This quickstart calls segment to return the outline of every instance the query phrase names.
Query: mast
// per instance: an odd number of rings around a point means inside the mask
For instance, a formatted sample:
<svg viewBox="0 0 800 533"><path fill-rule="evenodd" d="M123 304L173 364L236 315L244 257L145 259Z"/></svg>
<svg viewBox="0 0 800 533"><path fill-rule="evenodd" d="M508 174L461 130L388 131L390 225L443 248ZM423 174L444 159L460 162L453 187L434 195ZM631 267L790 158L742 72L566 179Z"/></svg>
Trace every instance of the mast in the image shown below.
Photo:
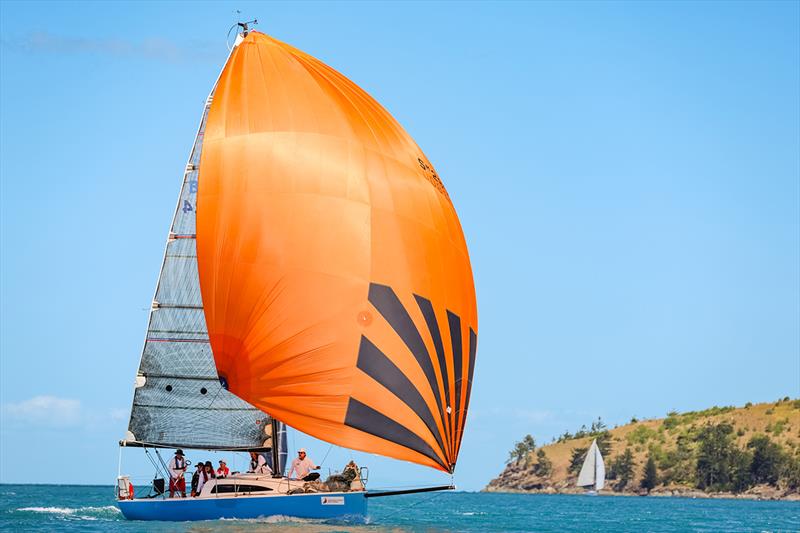
<svg viewBox="0 0 800 533"><path fill-rule="evenodd" d="M271 418L271 441L272 443L271 448L273 471L272 477L277 478L282 477L282 471L280 463L280 454L279 431L278 420Z"/></svg>

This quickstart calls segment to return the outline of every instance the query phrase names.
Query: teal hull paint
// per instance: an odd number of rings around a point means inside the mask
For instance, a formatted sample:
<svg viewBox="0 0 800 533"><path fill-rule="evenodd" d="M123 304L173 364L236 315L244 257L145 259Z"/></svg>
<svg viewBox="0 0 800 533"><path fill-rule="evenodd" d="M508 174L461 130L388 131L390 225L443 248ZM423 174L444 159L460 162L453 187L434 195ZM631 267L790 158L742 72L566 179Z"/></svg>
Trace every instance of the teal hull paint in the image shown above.
<svg viewBox="0 0 800 533"><path fill-rule="evenodd" d="M214 498L185 498L117 501L117 505L126 518L132 520L182 521L211 520L225 518L249 519L279 515L303 518L322 519L339 519L357 521L364 521L367 511L367 499L364 492L352 493L320 493L289 495L224 497Z"/></svg>

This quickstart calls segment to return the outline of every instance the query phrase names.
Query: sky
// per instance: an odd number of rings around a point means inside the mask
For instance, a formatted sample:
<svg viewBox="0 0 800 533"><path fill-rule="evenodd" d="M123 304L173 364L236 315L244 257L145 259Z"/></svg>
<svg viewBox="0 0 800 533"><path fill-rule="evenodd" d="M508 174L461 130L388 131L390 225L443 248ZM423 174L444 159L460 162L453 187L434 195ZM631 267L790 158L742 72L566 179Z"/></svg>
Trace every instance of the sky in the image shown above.
<svg viewBox="0 0 800 533"><path fill-rule="evenodd" d="M469 247L478 297L479 341L471 404L455 479L460 489L479 490L501 471L513 443L530 432L540 444L600 417L610 426L666 413L800 396L800 2L454 3L130 3L0 2L0 482L113 484L118 468L118 440L124 436L149 308L185 163L205 99L227 55L225 36L237 16L259 19L258 29L316 56L358 83L396 117L432 160L457 209ZM369 467L372 488L448 481L440 472L367 454L352 455ZM293 433L290 447L306 446L324 471L341 467L352 453ZM122 471L148 480L153 470L137 450L126 450Z"/></svg>

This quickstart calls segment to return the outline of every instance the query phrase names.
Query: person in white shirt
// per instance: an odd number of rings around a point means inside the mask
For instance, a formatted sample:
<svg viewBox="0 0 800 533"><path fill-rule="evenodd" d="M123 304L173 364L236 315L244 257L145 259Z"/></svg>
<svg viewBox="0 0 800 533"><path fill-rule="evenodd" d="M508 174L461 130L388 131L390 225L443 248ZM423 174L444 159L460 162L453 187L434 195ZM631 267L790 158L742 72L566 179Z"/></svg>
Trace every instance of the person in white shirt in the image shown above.
<svg viewBox="0 0 800 533"><path fill-rule="evenodd" d="M310 473L311 470L318 470L320 467L316 465L311 459L307 457L305 449L301 448L298 452L298 457L293 460L291 466L288 476L291 480L293 472L297 474L296 479L300 479L304 481L312 481L317 479L320 477L319 473Z"/></svg>
<svg viewBox="0 0 800 533"><path fill-rule="evenodd" d="M201 463L202 468L198 477L198 483L196 492L196 496L199 496L202 491L204 485L216 477L214 471L212 463L208 460L205 464Z"/></svg>
<svg viewBox="0 0 800 533"><path fill-rule="evenodd" d="M267 463L265 457L261 454L251 450L250 455L251 456L250 467L247 473L268 474L272 474L272 470Z"/></svg>
<svg viewBox="0 0 800 533"><path fill-rule="evenodd" d="M170 481L169 486L170 498L174 497L175 492L178 492L179 496L184 497L186 496L186 484L184 476L187 468L187 464L184 458L182 449L177 449L174 456L169 462L168 467L170 475Z"/></svg>
<svg viewBox="0 0 800 533"><path fill-rule="evenodd" d="M204 464L201 462L196 465L196 469L192 477L191 481L190 494L192 498L198 495L198 487L199 479L200 475L204 468Z"/></svg>

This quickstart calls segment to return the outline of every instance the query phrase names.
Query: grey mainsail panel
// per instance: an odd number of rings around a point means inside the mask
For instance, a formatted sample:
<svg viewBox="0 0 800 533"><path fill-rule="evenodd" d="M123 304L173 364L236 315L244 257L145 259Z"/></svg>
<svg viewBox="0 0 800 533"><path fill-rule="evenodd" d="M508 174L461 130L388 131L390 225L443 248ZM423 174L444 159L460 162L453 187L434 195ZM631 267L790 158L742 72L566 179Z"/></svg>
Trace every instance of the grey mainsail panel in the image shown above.
<svg viewBox="0 0 800 533"><path fill-rule="evenodd" d="M210 449L249 449L270 447L271 422L268 416L226 390L220 385L208 338L199 284L195 233L196 229L196 205L199 163L208 111L213 97L213 92L206 103L197 135L185 172L178 203L171 227L149 321L146 339L137 376L128 432L122 446L155 446Z"/></svg>

